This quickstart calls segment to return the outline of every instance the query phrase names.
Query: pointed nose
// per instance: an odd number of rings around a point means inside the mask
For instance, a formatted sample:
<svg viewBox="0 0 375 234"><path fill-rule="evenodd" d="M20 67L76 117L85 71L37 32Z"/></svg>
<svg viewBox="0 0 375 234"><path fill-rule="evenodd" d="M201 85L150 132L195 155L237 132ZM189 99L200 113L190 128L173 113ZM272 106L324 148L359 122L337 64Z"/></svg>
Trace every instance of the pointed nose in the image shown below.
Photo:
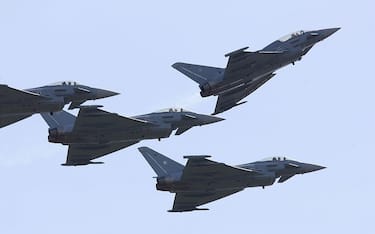
<svg viewBox="0 0 375 234"><path fill-rule="evenodd" d="M224 118L216 117L217 116L205 115L200 115L199 119L201 124L202 125L214 123L219 122L225 120Z"/></svg>
<svg viewBox="0 0 375 234"><path fill-rule="evenodd" d="M120 94L119 93L107 90L101 89L97 89L95 93L95 99L98 99L105 98L113 96Z"/></svg>
<svg viewBox="0 0 375 234"><path fill-rule="evenodd" d="M319 30L314 33L311 34L313 35L317 35L319 36L319 40L323 40L328 37L330 36L339 30L341 28L337 27L339 28L331 28Z"/></svg>
<svg viewBox="0 0 375 234"><path fill-rule="evenodd" d="M310 164L304 164L302 170L303 168L303 173L307 173L316 171L321 170L326 168L326 167L318 165Z"/></svg>
<svg viewBox="0 0 375 234"><path fill-rule="evenodd" d="M323 30L323 34L325 37L326 38L330 36L339 30L341 28L337 27L339 28L333 28L325 29Z"/></svg>

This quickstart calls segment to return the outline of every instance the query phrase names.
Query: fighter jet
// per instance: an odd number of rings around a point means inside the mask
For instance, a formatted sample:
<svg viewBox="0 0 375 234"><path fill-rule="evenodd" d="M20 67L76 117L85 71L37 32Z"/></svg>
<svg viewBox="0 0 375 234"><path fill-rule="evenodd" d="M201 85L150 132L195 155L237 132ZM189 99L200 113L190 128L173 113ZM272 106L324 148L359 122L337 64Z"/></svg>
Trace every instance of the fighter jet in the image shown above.
<svg viewBox="0 0 375 234"><path fill-rule="evenodd" d="M245 51L248 47L242 48L226 54L225 57L229 57L226 68L211 67L184 63L179 62L172 65L173 67L199 84L201 97L205 97L213 95L218 97L217 103L213 114L218 114L239 105L243 104L247 101L239 102L253 92L274 76L276 70L289 64L294 64L298 61L318 42L323 40L336 32L339 28L326 29L311 31L299 31L287 35L273 42L264 48L254 52Z"/></svg>
<svg viewBox="0 0 375 234"><path fill-rule="evenodd" d="M117 95L118 93L102 89L93 88L88 86L81 85L75 82L69 81L62 82L40 87L23 90L19 90L5 85L0 85L0 127L6 126L31 116L36 113L61 111L65 104L71 103L69 109L72 109L78 106L87 100L93 100Z"/></svg>
<svg viewBox="0 0 375 234"><path fill-rule="evenodd" d="M287 159L284 157L275 157L268 159L251 163L235 166L231 166L206 159L212 156L205 155L189 156L183 156L188 160L185 167L169 158L147 147L140 147L139 150L150 165L157 175L156 180L157 180L156 189L162 191L168 191L176 194L175 197L173 207L169 212L181 212L199 210L209 210L206 208L199 208L197 207L205 204L225 197L241 191L247 187L270 186L278 179L278 183L283 183L295 175L302 174L324 169L325 167L300 162Z"/></svg>
<svg viewBox="0 0 375 234"><path fill-rule="evenodd" d="M200 126L217 122L223 120L222 118L206 115L199 114L182 109L172 108L148 114L131 117L126 117L99 109L100 106L88 106L81 107L77 117L67 112L63 111L52 113L41 113L42 116L49 126L49 132L48 141L54 143L59 143L69 146L66 163L61 164L65 166L72 166L103 163L101 162L93 162L92 160L135 144L142 140L149 139L160 139L169 137L174 130L177 130L174 135L180 135L195 126Z"/></svg>

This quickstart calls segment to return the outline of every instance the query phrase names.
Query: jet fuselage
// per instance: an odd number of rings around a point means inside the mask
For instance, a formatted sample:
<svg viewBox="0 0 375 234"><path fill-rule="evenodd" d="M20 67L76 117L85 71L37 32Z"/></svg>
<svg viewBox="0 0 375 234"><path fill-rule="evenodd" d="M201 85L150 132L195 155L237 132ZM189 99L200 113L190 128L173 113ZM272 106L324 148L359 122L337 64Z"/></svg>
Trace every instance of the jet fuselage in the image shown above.
<svg viewBox="0 0 375 234"><path fill-rule="evenodd" d="M279 183L281 183L293 176L297 174L302 174L322 169L325 168L320 166L312 164L302 163L284 158L279 157L275 157L271 159L263 161L258 161L251 163L236 166L237 168L241 168L258 172L258 175L251 175L239 177L237 176L231 177L225 176L219 177L214 173L208 173L203 176L208 178L201 177L201 181L207 180L207 183L196 183L196 181L187 181L181 180L182 173L178 173L166 176L167 177L158 177L156 186L157 190L164 191L168 191L173 193L182 192L212 191L216 191L232 189L242 189L248 187L265 187L274 184L275 180L279 178ZM281 181L280 179L285 177L286 179Z"/></svg>
<svg viewBox="0 0 375 234"><path fill-rule="evenodd" d="M20 89L20 93L24 92L25 95L20 95L9 93L12 95L4 94L0 94L0 116L16 115L21 114L31 114L47 112L55 112L63 109L64 105L75 102L82 103L87 100L93 100L113 96L119 94L114 92L102 89L92 88L88 86L81 85L74 82L65 81L50 85L28 89L21 91Z"/></svg>
<svg viewBox="0 0 375 234"><path fill-rule="evenodd" d="M63 81L58 83L40 87L25 90L51 99L51 102L58 102L64 105L70 103L75 103L75 102L80 104L87 100L94 100L113 96L118 95L118 93L107 90L95 88L79 84L73 81Z"/></svg>
<svg viewBox="0 0 375 234"><path fill-rule="evenodd" d="M149 139L157 139L168 138L175 129L184 128L188 129L195 126L199 126L224 120L222 118L194 113L181 109L171 108L166 111L157 112L131 117L133 119L141 120L147 122L147 125L130 127L123 126L114 122L109 122L104 126L98 127L94 125L90 126L90 130L80 132L78 131L74 131L74 127L67 130L60 130L56 128L49 129L49 136L48 138L49 142L67 144L72 144L77 143L86 144L122 142L131 141L137 141Z"/></svg>
<svg viewBox="0 0 375 234"><path fill-rule="evenodd" d="M200 86L201 92L200 93L202 97L217 95L234 90L247 85L247 83L256 81L258 79L271 74L275 71L283 67L301 60L304 55L318 42L326 38L338 30L338 28L333 28L306 32L301 31L291 34L273 42L261 50L254 52L243 52L235 58L231 58L230 65L221 75L221 79L213 80L208 80L206 84L201 84ZM230 72L236 79L225 79L225 74ZM254 53L263 54L262 59L254 59Z"/></svg>
<svg viewBox="0 0 375 234"><path fill-rule="evenodd" d="M272 185L278 177L278 183L282 183L297 174L301 174L324 169L324 167L318 165L303 163L279 157L264 160L236 166L232 166L211 160L209 155L192 155L184 156L187 161L185 166L150 148L146 147L140 147L138 149L157 176L156 190L167 191L176 194L174 199L173 208L168 212L183 212L199 210L207 210L207 208L198 208L203 205L231 195L241 191L248 187L263 187Z"/></svg>

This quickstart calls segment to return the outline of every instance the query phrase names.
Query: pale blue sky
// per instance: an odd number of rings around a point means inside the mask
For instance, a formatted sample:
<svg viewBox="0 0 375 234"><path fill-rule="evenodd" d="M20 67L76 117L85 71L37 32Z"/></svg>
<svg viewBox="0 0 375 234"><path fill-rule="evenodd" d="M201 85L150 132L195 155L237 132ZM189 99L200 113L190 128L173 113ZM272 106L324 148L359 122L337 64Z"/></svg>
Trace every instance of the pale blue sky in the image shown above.
<svg viewBox="0 0 375 234"><path fill-rule="evenodd" d="M47 126L38 115L0 130L0 178L1 183L0 204L0 233L177 233L231 233L240 232L265 233L373 233L375 202L374 174L375 156L374 142L375 132L374 30L373 1L267 1L227 1L223 4L216 1L137 1L133 3L122 1L0 1L0 82L18 88L29 88L67 79L120 92L119 96L94 102L105 105L104 109L125 115L142 114L166 107L180 105L197 112L212 113L216 98L199 98L197 85L169 66L178 61L224 67L227 62L223 54L248 45L251 50L257 50L287 33L301 29L318 29L332 27L343 27L336 34L314 47L302 61L278 71L274 78L246 99L248 103L220 115L228 120L209 126L195 128L180 136L176 136L160 141L146 141L102 158L105 164L82 167L60 167L66 158L67 147L47 142ZM140 146L151 147L183 163L182 155L209 154L216 160L231 164L251 162L268 156L281 155L298 160L328 166L325 170L293 178L284 184L276 184L265 189L253 188L205 206L211 211L178 214L165 212L173 205L173 194L155 191L154 173L137 151Z"/></svg>

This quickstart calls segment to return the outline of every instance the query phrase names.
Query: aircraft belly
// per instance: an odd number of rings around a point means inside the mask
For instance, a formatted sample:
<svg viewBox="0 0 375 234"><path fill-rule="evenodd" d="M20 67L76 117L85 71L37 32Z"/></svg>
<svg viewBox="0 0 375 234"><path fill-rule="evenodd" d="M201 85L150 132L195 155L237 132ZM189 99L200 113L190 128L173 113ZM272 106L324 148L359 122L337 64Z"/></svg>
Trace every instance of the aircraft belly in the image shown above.
<svg viewBox="0 0 375 234"><path fill-rule="evenodd" d="M155 127L151 128L148 128L143 131L141 137L144 139L154 139L167 138L171 135L172 131L172 129L170 128L166 128Z"/></svg>
<svg viewBox="0 0 375 234"><path fill-rule="evenodd" d="M183 192L206 191L216 191L232 189L242 189L248 187L248 180L245 178L238 177L240 178L217 178L208 180L202 179L196 181L192 181L174 184L173 189L171 186L170 190L173 192Z"/></svg>
<svg viewBox="0 0 375 234"><path fill-rule="evenodd" d="M272 185L275 181L275 177L271 176L257 176L259 177L254 177L250 179L247 180L247 187L267 186Z"/></svg>
<svg viewBox="0 0 375 234"><path fill-rule="evenodd" d="M191 184L183 184L175 185L172 187L170 187L168 191L176 193L179 192L210 192L225 191L235 189L242 189L248 187L246 182L238 182L228 181L225 183L214 183L209 185L203 186L199 186Z"/></svg>
<svg viewBox="0 0 375 234"><path fill-rule="evenodd" d="M98 128L96 131L84 132L77 134L72 133L70 134L64 134L63 136L53 137L49 137L50 142L66 144L101 144L119 142L138 141L146 139L152 139L167 138L172 133L171 129L166 129L131 129L124 130L114 129L102 131Z"/></svg>
<svg viewBox="0 0 375 234"><path fill-rule="evenodd" d="M93 137L86 135L85 136L81 135L72 134L64 133L66 134L56 135L51 135L51 133L48 137L48 141L52 143L60 143L64 145L75 144L94 144L98 143L97 139L96 139Z"/></svg>
<svg viewBox="0 0 375 234"><path fill-rule="evenodd" d="M183 183L179 181L178 182L168 183L157 183L156 186L157 190L164 191L168 191L173 193L182 192L194 191L194 190L189 183Z"/></svg>
<svg viewBox="0 0 375 234"><path fill-rule="evenodd" d="M192 191L213 191L233 189L242 189L248 187L267 186L271 185L275 182L275 178L271 176L248 176L246 177L223 178L215 178L214 180L210 180L205 182L201 180L199 183L191 183L190 186L187 184L185 184L185 189Z"/></svg>
<svg viewBox="0 0 375 234"><path fill-rule="evenodd" d="M112 141L132 141L136 140L153 139L165 138L169 137L172 131L168 128L169 129L163 128L145 128L139 129L136 128L132 129L125 129L121 131L115 130L111 131L116 133L115 134L111 134L106 137L106 138L111 140Z"/></svg>

